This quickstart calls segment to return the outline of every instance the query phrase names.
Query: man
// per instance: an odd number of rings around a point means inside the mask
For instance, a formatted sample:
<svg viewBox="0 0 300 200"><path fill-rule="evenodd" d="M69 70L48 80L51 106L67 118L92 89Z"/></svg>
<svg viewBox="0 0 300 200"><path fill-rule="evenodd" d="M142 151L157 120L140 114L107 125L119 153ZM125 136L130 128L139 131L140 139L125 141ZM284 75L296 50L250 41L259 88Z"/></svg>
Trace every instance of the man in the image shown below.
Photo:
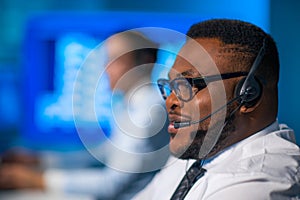
<svg viewBox="0 0 300 200"><path fill-rule="evenodd" d="M157 44L147 38L139 32L131 31L126 31L114 35L107 39L102 47L106 49L109 61L106 68L113 94L111 100L113 118L111 122L112 126L111 138L100 146L94 149L89 149L98 160L92 158L91 167L75 169L49 168L42 172L36 170L36 161L31 169L28 165L10 164L4 164L0 169L0 189L27 189L27 188L49 192L66 194L87 195L93 199L129 199L150 181L158 167L163 165L168 156L167 151L161 162L153 161L153 157L142 156L159 148L167 142L164 138L164 134L159 134L164 124L161 123L161 115L166 113L162 110L154 112L148 112L154 107L161 104L161 98L156 93L150 79L152 69L157 57ZM63 166L69 164L63 161L67 157L77 155L76 152L64 153L59 156ZM152 97L145 101L144 96L152 93ZM93 166L103 165L101 169ZM40 159L45 159L43 153ZM88 162L87 158L81 162ZM157 134L149 139L150 135Z"/></svg>
<svg viewBox="0 0 300 200"><path fill-rule="evenodd" d="M137 195L134 199L199 199L203 200L236 199L300 199L300 148L296 145L293 131L286 126L277 122L279 63L277 47L270 35L254 25L239 20L213 19L193 25L187 33L188 38L178 55L169 75L169 80L159 79L158 84L163 96L166 100L166 106L169 116L170 152L179 159L171 158L165 167L141 193Z"/></svg>

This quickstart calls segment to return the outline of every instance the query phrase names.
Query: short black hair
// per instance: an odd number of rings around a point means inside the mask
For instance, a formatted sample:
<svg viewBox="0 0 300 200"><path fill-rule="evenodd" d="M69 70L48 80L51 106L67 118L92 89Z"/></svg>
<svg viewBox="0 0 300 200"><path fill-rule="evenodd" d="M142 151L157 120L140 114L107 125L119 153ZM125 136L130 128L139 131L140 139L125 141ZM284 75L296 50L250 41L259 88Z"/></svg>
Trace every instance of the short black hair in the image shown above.
<svg viewBox="0 0 300 200"><path fill-rule="evenodd" d="M263 44L264 39L266 48L265 55L260 66L258 67L256 75L265 79L268 83L272 83L277 85L279 77L279 57L277 47L275 42L272 37L256 25L246 22L240 20L230 19L211 19L192 25L187 33L188 37L193 39L200 38L217 38L224 44L224 48L233 53L239 55L234 57L235 60L232 62L241 63L246 66L238 66L241 67L245 67L248 71L253 63L255 58Z"/></svg>

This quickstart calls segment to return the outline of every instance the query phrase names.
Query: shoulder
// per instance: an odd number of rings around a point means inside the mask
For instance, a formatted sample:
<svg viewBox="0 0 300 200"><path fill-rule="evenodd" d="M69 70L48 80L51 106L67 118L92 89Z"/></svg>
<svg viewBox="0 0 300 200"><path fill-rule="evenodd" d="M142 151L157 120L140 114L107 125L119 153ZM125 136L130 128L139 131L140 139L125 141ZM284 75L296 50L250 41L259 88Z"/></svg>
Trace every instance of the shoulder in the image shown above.
<svg viewBox="0 0 300 200"><path fill-rule="evenodd" d="M289 197L297 195L296 191L300 191L300 187L299 183L300 177L300 153L299 148L295 143L293 139L293 132L288 128L281 129L255 136L244 141L228 150L207 165L206 179L197 186L207 188L205 192L206 198L202 199L269 199L275 197L279 199L285 195Z"/></svg>

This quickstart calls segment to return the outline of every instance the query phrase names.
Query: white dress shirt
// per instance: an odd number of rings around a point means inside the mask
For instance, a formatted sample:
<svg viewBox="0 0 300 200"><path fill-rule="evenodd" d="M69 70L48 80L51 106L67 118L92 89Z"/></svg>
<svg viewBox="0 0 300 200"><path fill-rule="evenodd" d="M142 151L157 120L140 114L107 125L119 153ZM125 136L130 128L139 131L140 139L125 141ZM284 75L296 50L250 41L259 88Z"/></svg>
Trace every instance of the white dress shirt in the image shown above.
<svg viewBox="0 0 300 200"><path fill-rule="evenodd" d="M295 143L294 132L285 125L279 125L277 121L268 127L244 140L229 147L205 163L203 166L207 171L204 176L197 181L188 193L185 199L218 200L231 200L236 199L241 200L290 199L300 199L300 152L299 148ZM135 196L134 200L142 200L155 199L165 200L170 199L175 190L188 168L194 161L187 161L171 157L165 167L152 181L145 189Z"/></svg>

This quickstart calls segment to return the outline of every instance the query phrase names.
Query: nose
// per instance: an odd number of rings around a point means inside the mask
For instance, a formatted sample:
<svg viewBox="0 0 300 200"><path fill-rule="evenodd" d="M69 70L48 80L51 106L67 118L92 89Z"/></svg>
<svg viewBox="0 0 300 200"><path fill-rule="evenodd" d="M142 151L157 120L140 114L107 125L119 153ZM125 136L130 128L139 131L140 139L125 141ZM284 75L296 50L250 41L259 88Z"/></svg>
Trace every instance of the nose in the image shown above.
<svg viewBox="0 0 300 200"><path fill-rule="evenodd" d="M181 105L181 103L177 96L176 96L174 92L170 92L172 93L167 97L166 102L166 108L168 112L173 111L178 107L182 106Z"/></svg>

